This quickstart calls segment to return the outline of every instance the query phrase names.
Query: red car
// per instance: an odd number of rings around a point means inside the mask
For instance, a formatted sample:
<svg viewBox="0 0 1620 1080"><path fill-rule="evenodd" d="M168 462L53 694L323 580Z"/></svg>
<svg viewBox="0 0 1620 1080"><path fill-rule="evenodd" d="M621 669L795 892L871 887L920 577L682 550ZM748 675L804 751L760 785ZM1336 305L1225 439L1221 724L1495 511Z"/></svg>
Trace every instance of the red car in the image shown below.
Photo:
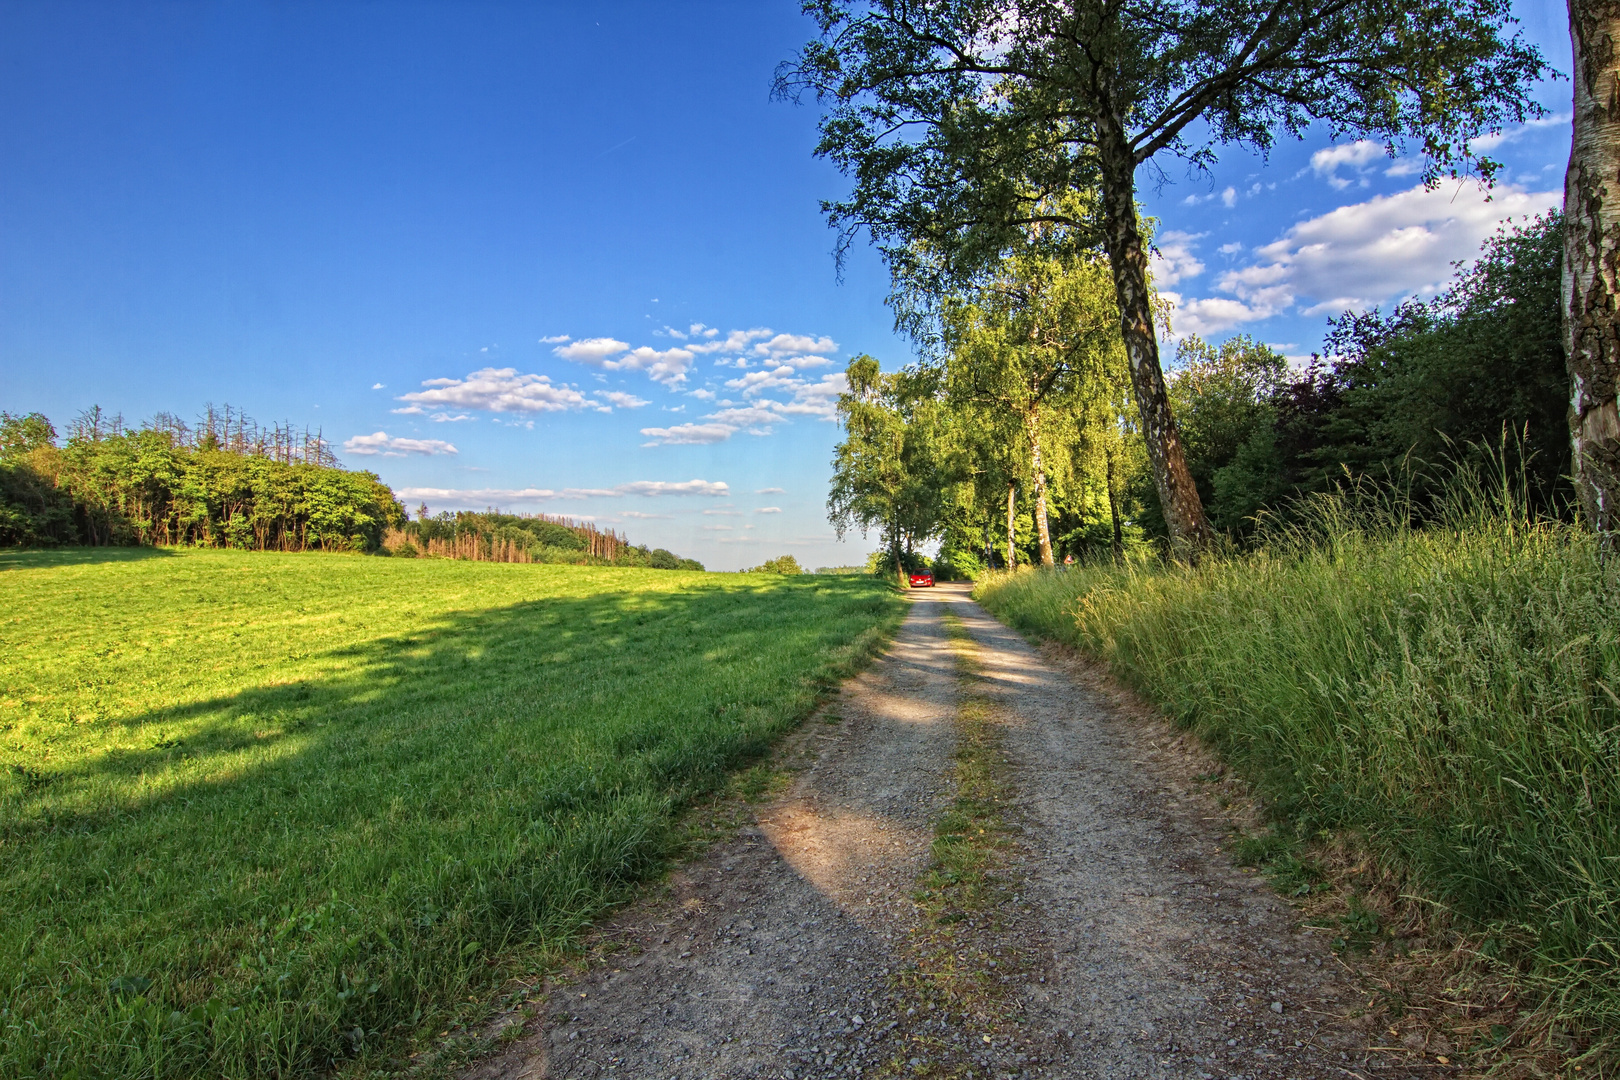
<svg viewBox="0 0 1620 1080"><path fill-rule="evenodd" d="M929 572L915 572L910 575L910 586L914 588L927 587L933 587L935 584L933 575Z"/></svg>

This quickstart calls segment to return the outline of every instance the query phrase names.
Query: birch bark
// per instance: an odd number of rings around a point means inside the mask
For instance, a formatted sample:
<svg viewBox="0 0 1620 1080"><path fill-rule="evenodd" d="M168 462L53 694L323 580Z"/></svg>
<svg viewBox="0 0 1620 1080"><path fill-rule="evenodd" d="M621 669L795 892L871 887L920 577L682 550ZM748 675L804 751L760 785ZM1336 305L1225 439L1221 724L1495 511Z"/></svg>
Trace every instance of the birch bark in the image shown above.
<svg viewBox="0 0 1620 1080"><path fill-rule="evenodd" d="M1035 518L1041 563L1049 568L1054 565L1047 512L1046 481L1041 453L1038 410L1032 409L1026 413L1025 424L1031 447L1032 477L1035 497Z"/></svg>
<svg viewBox="0 0 1620 1080"><path fill-rule="evenodd" d="M1588 521L1607 545L1613 543L1620 525L1620 417L1615 396L1620 375L1620 322L1616 294L1620 289L1620 49L1620 0L1568 0L1575 66L1573 140L1566 180L1563 297L1564 343L1572 387L1570 418L1575 484Z"/></svg>

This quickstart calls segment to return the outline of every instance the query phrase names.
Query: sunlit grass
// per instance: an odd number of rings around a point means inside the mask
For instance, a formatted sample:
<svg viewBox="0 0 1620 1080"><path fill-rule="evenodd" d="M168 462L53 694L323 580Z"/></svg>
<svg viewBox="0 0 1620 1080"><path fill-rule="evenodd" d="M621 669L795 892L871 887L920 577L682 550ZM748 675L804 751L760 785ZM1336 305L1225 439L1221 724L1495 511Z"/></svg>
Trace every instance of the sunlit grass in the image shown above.
<svg viewBox="0 0 1620 1080"><path fill-rule="evenodd" d="M1426 898L1452 914L1563 1021L1586 1033L1605 1056L1614 1050L1620 1030L1620 614L1614 563L1605 566L1590 534L1563 524L1528 522L1474 490L1461 498L1446 522L1424 531L1364 518L1349 500L1322 500L1306 524L1251 555L1207 559L1196 569L1145 563L997 577L980 584L977 595L1010 624L1069 643L1108 661L1115 672L1207 738L1255 784L1292 834L1307 837L1338 829L1355 830Z"/></svg>
<svg viewBox="0 0 1620 1080"><path fill-rule="evenodd" d="M139 552L0 554L0 1076L296 1076L344 1064L381 1064L439 1027L456 1007L561 942L668 854L673 815L798 719L899 621L899 601L877 581L296 555Z"/></svg>

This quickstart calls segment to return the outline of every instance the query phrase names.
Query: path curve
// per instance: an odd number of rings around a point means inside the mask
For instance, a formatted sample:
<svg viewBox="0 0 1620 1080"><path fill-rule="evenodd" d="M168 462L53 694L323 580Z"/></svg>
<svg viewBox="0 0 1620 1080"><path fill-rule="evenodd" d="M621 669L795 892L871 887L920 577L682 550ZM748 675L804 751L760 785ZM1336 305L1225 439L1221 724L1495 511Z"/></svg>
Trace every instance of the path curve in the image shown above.
<svg viewBox="0 0 1620 1080"><path fill-rule="evenodd" d="M962 585L910 592L911 610L887 655L846 685L785 747L786 762L800 769L786 794L760 809L755 823L673 874L667 888L618 914L604 931L623 946L575 980L553 988L521 1038L465 1074L465 1080L598 1077L689 1078L935 1075L972 1069L977 1076L1301 1078L1404 1075L1405 1069L1368 1060L1365 1035L1348 1019L1361 1002L1319 936L1302 932L1290 907L1220 853L1224 820L1192 779L1193 761L1170 738L1151 738L1098 687L1093 673L1024 641L974 603ZM993 1039L919 1016L895 976L909 960L904 945L919 917L911 895L927 864L932 822L948 804L961 685L942 617L953 612L971 636L979 676L973 688L1000 727L1017 837L1004 870L1020 895L1002 932L1034 959L1011 990L1021 1023L1017 1038ZM944 1039L957 1050L936 1062L922 1047Z"/></svg>

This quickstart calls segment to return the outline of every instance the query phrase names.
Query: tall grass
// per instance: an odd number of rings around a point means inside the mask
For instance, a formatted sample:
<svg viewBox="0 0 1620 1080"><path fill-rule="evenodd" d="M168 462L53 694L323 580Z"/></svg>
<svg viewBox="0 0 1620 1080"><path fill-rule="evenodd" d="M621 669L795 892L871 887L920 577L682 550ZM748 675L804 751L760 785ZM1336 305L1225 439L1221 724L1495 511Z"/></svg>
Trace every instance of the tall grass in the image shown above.
<svg viewBox="0 0 1620 1080"><path fill-rule="evenodd" d="M1215 745L1265 796L1283 824L1305 835L1353 829L1423 896L1445 907L1566 1021L1581 1026L1598 1050L1613 1053L1620 1034L1620 617L1615 566L1602 560L1590 535L1565 524L1530 519L1504 477L1490 486L1465 478L1455 485L1438 522L1418 530L1398 496L1353 490L1313 500L1290 528L1273 528L1258 551L1208 559L1196 568L1143 563L993 577L976 594L999 616L1018 627L1063 641L1105 660L1118 675Z"/></svg>
<svg viewBox="0 0 1620 1080"><path fill-rule="evenodd" d="M0 1077L154 1078L366 1075L432 1040L478 997L534 964L667 856L679 807L724 782L727 770L761 751L897 625L903 605L880 581L220 552L80 549L0 557Z"/></svg>

